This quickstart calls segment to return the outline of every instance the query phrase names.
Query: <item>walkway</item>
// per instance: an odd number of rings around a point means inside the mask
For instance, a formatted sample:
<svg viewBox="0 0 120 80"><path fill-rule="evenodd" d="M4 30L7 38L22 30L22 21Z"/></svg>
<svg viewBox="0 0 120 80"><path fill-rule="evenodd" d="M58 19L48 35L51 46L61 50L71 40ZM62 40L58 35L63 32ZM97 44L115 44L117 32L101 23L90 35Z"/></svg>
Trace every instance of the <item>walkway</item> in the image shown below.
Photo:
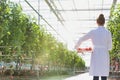
<svg viewBox="0 0 120 80"><path fill-rule="evenodd" d="M88 73L85 73L81 74L74 76L64 79L65 80L92 80L92 76L88 76L90 75Z"/></svg>
<svg viewBox="0 0 120 80"><path fill-rule="evenodd" d="M92 76L91 75L90 77L88 73L85 73L81 74L74 76L64 79L65 80L93 80ZM115 76L114 74L112 78L112 76L107 79L108 80L120 80L120 75L115 74ZM102 78L98 79L101 80L101 79Z"/></svg>

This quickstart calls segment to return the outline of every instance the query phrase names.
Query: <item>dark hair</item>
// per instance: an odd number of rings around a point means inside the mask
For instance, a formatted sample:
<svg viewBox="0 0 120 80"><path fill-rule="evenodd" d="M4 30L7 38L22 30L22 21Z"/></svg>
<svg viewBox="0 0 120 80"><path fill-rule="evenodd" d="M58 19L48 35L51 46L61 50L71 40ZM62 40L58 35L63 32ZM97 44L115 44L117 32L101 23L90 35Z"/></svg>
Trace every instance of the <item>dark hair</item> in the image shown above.
<svg viewBox="0 0 120 80"><path fill-rule="evenodd" d="M100 14L98 18L97 19L97 23L100 25L104 25L105 23L105 19L103 14Z"/></svg>

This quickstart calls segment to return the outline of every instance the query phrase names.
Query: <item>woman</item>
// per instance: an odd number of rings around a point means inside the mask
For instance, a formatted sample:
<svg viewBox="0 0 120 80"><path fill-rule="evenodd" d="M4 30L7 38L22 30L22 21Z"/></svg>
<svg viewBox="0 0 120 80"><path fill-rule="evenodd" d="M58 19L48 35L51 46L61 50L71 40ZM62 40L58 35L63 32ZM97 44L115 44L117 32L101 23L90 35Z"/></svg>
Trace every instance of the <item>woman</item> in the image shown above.
<svg viewBox="0 0 120 80"><path fill-rule="evenodd" d="M107 76L109 75L109 66L110 68L109 63L109 50L111 50L112 46L112 40L110 30L109 32L106 28L105 30L104 23L105 25L105 19L103 14L100 14L96 21L98 26L98 28L95 28L97 29L91 31L81 38L79 40L75 46L75 49L78 49L81 43L86 40L91 39L93 44L94 50L93 48L93 53L91 55L90 71L89 73L93 76L93 80L99 80L99 77L101 77L101 80L107 80Z"/></svg>

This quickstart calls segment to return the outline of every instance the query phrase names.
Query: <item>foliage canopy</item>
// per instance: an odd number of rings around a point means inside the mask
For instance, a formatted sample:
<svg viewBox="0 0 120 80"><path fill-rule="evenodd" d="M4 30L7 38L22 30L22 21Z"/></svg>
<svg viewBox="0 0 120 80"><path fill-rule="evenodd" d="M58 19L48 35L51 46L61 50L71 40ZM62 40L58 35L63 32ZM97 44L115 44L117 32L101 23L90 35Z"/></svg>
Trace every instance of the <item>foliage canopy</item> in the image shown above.
<svg viewBox="0 0 120 80"><path fill-rule="evenodd" d="M31 17L27 15L22 12L22 7L18 4L13 3L8 0L1 0L0 3L0 46L6 46L2 49L3 51L2 55L19 55L21 59L23 59L27 57L33 57L35 63L43 64L47 64L48 62L48 61L53 65L57 65L64 66L73 67L73 64L75 64L77 68L83 68L85 67L85 63L84 62L76 53L76 52L68 50L64 44L56 40L51 34L46 32L44 26L41 25L39 26L34 18L31 18Z"/></svg>

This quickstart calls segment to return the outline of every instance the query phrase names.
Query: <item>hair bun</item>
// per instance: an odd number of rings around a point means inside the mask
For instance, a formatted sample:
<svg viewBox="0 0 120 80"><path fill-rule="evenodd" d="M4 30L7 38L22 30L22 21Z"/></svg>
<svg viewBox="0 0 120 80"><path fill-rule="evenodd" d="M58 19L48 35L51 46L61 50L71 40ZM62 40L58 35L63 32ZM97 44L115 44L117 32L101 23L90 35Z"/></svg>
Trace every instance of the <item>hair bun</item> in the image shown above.
<svg viewBox="0 0 120 80"><path fill-rule="evenodd" d="M104 16L105 15L101 14L100 13L99 18L104 18Z"/></svg>
<svg viewBox="0 0 120 80"><path fill-rule="evenodd" d="M103 14L100 14L98 18L97 19L97 23L100 25L104 25L105 21L105 18Z"/></svg>

